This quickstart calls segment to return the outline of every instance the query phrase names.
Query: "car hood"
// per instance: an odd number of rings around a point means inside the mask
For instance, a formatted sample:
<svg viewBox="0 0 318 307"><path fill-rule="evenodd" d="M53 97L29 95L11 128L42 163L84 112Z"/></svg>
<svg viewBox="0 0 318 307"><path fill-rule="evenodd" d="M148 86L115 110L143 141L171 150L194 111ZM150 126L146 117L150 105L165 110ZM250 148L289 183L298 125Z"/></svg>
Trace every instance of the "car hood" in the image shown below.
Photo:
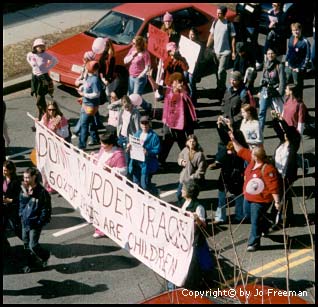
<svg viewBox="0 0 318 307"><path fill-rule="evenodd" d="M76 35L62 41L47 49L47 51L53 55L59 60L59 64L65 63L65 64L69 63L81 65L83 64L82 59L85 52L91 50L93 42L96 38L88 35L84 33L81 33ZM114 48L116 52L121 52L119 51L128 47L124 45L118 45L114 44Z"/></svg>

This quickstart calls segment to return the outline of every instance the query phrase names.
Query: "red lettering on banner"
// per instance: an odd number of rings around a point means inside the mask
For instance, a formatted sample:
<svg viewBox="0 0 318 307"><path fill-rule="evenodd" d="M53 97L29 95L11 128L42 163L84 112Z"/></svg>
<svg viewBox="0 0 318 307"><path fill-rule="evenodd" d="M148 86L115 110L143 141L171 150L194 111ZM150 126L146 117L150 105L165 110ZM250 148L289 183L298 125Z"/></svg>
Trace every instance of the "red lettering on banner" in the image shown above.
<svg viewBox="0 0 318 307"><path fill-rule="evenodd" d="M149 23L148 31L149 35L148 40L148 51L157 57L163 60L167 57L166 46L169 41L169 39L168 34L154 26L150 24Z"/></svg>

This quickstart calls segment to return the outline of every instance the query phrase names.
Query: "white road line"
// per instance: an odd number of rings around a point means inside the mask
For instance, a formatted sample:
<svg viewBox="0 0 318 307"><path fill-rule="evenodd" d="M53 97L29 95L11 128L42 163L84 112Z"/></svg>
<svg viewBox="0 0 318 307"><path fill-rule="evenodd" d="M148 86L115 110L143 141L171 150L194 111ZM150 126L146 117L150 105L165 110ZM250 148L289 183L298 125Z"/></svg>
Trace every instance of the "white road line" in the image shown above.
<svg viewBox="0 0 318 307"><path fill-rule="evenodd" d="M8 160L18 156L23 155L30 153L32 153L30 152L34 149L32 148L33 149L29 149L22 152L17 153L12 155L6 156L6 157Z"/></svg>
<svg viewBox="0 0 318 307"><path fill-rule="evenodd" d="M63 235L65 234L73 231L84 227L90 224L88 223L83 223L85 224L81 224L71 227L65 229L60 231L53 234L54 237L58 237Z"/></svg>
<svg viewBox="0 0 318 307"><path fill-rule="evenodd" d="M177 192L177 190L172 190L170 191L165 192L161 194L160 193L160 198L162 198L168 196Z"/></svg>

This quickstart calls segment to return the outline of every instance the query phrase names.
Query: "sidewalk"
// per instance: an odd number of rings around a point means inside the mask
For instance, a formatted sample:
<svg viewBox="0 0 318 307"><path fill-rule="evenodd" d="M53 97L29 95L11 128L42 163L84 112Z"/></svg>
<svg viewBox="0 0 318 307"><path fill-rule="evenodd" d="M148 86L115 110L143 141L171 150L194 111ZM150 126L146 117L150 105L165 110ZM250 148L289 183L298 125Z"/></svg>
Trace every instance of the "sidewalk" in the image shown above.
<svg viewBox="0 0 318 307"><path fill-rule="evenodd" d="M62 32L67 29L94 21L98 21L101 17L105 15L109 9L119 4L120 3L48 3L38 7L22 10L12 13L3 14L3 47L12 44L17 44L27 39L33 39L56 32ZM4 95L26 88L30 86L30 74L13 80L7 81L3 80L3 91Z"/></svg>

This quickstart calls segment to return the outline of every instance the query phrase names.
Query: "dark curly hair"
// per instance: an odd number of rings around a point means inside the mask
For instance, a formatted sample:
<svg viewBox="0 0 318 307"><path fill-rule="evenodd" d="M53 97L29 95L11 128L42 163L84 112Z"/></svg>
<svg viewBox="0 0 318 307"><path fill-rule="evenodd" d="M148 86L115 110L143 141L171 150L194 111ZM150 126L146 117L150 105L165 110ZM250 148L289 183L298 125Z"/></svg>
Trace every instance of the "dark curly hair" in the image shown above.
<svg viewBox="0 0 318 307"><path fill-rule="evenodd" d="M198 196L200 192L200 190L199 185L194 181L196 180L191 179L187 181L183 184L183 189L185 190L187 197L191 198L192 199L196 199Z"/></svg>

